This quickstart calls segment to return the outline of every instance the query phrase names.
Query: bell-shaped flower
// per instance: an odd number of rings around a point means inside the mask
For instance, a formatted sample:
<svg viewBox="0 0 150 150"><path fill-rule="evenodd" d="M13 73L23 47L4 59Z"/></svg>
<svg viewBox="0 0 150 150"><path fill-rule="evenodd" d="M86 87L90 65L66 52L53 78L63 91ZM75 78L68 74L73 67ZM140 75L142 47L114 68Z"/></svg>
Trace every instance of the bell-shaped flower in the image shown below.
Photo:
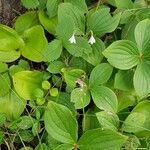
<svg viewBox="0 0 150 150"><path fill-rule="evenodd" d="M92 44L96 43L96 41L92 33L91 36L88 42L89 44L94 45Z"/></svg>
<svg viewBox="0 0 150 150"><path fill-rule="evenodd" d="M73 34L69 40L71 44L74 43L76 44L75 34L73 32Z"/></svg>

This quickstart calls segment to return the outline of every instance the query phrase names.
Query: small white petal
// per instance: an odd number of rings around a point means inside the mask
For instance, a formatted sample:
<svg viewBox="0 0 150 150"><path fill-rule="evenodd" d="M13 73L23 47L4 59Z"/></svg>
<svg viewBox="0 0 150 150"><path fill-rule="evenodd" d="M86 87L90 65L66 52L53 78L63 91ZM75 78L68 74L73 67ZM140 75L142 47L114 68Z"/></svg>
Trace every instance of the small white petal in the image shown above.
<svg viewBox="0 0 150 150"><path fill-rule="evenodd" d="M73 34L71 38L69 40L71 44L74 43L76 44L76 40L74 34Z"/></svg>
<svg viewBox="0 0 150 150"><path fill-rule="evenodd" d="M96 43L96 41L94 37L93 36L92 34L88 42L88 43L92 45L95 43Z"/></svg>

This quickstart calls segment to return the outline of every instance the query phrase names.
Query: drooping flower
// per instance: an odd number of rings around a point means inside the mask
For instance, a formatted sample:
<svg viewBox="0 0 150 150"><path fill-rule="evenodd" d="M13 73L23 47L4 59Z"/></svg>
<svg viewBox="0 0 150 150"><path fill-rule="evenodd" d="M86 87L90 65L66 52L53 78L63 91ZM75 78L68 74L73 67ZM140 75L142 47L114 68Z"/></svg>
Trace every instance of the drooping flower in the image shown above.
<svg viewBox="0 0 150 150"><path fill-rule="evenodd" d="M73 34L69 40L70 43L72 44L72 43L76 44L75 34L73 32Z"/></svg>
<svg viewBox="0 0 150 150"><path fill-rule="evenodd" d="M88 42L89 44L94 45L92 44L96 43L96 41L93 35L93 32L91 30L91 36Z"/></svg>

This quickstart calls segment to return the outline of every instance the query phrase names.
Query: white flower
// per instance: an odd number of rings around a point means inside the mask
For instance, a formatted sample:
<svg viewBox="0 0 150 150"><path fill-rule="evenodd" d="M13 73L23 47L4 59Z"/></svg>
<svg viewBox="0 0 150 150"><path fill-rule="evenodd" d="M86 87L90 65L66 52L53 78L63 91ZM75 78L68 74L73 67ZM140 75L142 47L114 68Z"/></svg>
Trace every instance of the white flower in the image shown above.
<svg viewBox="0 0 150 150"><path fill-rule="evenodd" d="M91 36L88 42L89 44L94 45L92 44L96 43L96 41L92 33Z"/></svg>
<svg viewBox="0 0 150 150"><path fill-rule="evenodd" d="M73 34L70 39L69 38L70 43L75 43L76 45L76 41L74 33Z"/></svg>

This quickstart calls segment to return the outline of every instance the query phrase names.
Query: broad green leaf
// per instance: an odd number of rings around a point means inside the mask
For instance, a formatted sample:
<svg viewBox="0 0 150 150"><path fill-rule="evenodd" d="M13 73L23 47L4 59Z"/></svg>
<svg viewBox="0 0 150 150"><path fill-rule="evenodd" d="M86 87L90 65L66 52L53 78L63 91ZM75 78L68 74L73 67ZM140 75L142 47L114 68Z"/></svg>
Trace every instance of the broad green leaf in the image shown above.
<svg viewBox="0 0 150 150"><path fill-rule="evenodd" d="M149 53L150 47L150 36L149 38L150 30L150 21L149 19L145 19L145 20L139 22L136 27L135 30L135 38L138 48L140 52L141 58L143 54L143 57L145 53Z"/></svg>
<svg viewBox="0 0 150 150"><path fill-rule="evenodd" d="M34 94L34 90L38 88L42 88L42 82L44 79L43 80L44 73L37 71L22 71L20 72L16 72L18 73L14 74L13 79L13 83L16 90L20 97L21 97L27 100L35 100L36 98Z"/></svg>
<svg viewBox="0 0 150 150"><path fill-rule="evenodd" d="M81 109L87 106L90 102L90 95L89 91L86 90L88 89L80 88L75 88L71 93L71 102L73 102L75 106L76 109Z"/></svg>
<svg viewBox="0 0 150 150"><path fill-rule="evenodd" d="M42 144L37 145L35 149L36 150L49 150L49 147L44 143L40 143Z"/></svg>
<svg viewBox="0 0 150 150"><path fill-rule="evenodd" d="M63 62L59 61L55 60L57 61L50 62L47 69L49 72L54 74L61 73L61 69L65 67L65 64Z"/></svg>
<svg viewBox="0 0 150 150"><path fill-rule="evenodd" d="M39 24L38 21L38 16L37 12L33 11L28 11L30 12L27 12L23 14L16 19L15 26L15 30L20 34L21 34L26 30L34 26L34 25L38 25Z"/></svg>
<svg viewBox="0 0 150 150"><path fill-rule="evenodd" d="M92 51L92 49L87 40L88 39L86 39L82 37L76 37L76 44L74 43L71 44L69 41L69 40L65 43L64 47L66 48L69 53L76 57L81 57L85 55L85 54L90 55L90 54Z"/></svg>
<svg viewBox="0 0 150 150"><path fill-rule="evenodd" d="M38 7L39 5L39 1L37 0L21 0L22 5L26 8L29 9L34 9Z"/></svg>
<svg viewBox="0 0 150 150"><path fill-rule="evenodd" d="M117 8L128 9L129 9L133 8L133 4L132 0L124 0L126 1L122 0L115 0L115 1Z"/></svg>
<svg viewBox="0 0 150 150"><path fill-rule="evenodd" d="M84 11L82 12L87 13L88 9L86 3L86 1L84 0L64 0L64 2L69 2L73 5L77 7L79 9L81 10L79 11Z"/></svg>
<svg viewBox="0 0 150 150"><path fill-rule="evenodd" d="M20 56L20 49L24 46L24 42L23 41L19 36L15 30L7 26L0 24L0 62L11 62L19 58Z"/></svg>
<svg viewBox="0 0 150 150"><path fill-rule="evenodd" d="M19 51L21 47L22 48L24 44L23 40L19 37L19 36L15 30L7 26L0 24L0 51L3 52Z"/></svg>
<svg viewBox="0 0 150 150"><path fill-rule="evenodd" d="M56 98L55 100L54 98L55 103L56 101L57 103L65 106L71 110L73 114L76 114L76 111L74 105L70 100L70 93L64 92L59 92L59 94Z"/></svg>
<svg viewBox="0 0 150 150"><path fill-rule="evenodd" d="M143 130L143 127L146 117L144 114L137 112L139 113L135 112L131 112L131 114L129 114L129 115L123 123L122 128L123 131L128 132L133 132L131 133L139 132Z"/></svg>
<svg viewBox="0 0 150 150"><path fill-rule="evenodd" d="M117 131L117 129L119 126L119 119L117 115L115 114L103 111L96 113L96 116L98 120L101 125L102 128L105 129L109 129Z"/></svg>
<svg viewBox="0 0 150 150"><path fill-rule="evenodd" d="M50 149L51 150L52 148L52 150L62 144L62 143L51 137L50 134L48 134L46 140L47 140L47 144Z"/></svg>
<svg viewBox="0 0 150 150"><path fill-rule="evenodd" d="M99 128L100 126L100 125L96 116L96 113L100 111L97 107L93 107L95 108L91 108L87 110L83 117L82 124L83 131L87 131L93 129Z"/></svg>
<svg viewBox="0 0 150 150"><path fill-rule="evenodd" d="M29 130L21 130L19 131L19 135L18 139L19 141L21 136L22 141L27 142L31 142L34 138L34 137L31 131Z"/></svg>
<svg viewBox="0 0 150 150"><path fill-rule="evenodd" d="M5 62L9 63L14 61L18 59L20 56L20 51L16 50L17 51L0 51L0 60L1 62Z"/></svg>
<svg viewBox="0 0 150 150"><path fill-rule="evenodd" d="M0 75L0 97L2 97L9 93L9 92L11 88L11 83L10 78L8 72L1 74Z"/></svg>
<svg viewBox="0 0 150 150"><path fill-rule="evenodd" d="M140 139L137 139L139 138L134 135L130 134L128 140L129 141L126 141L125 145L124 143L124 148L127 150L131 149L132 150L136 150L140 147L141 147ZM144 145L144 147L145 147L145 146Z"/></svg>
<svg viewBox="0 0 150 150"><path fill-rule="evenodd" d="M45 49L45 50L43 54L43 59L48 62L54 61L55 60L59 58L61 54L62 50L62 42L59 40L56 39L54 40L48 44L48 45Z"/></svg>
<svg viewBox="0 0 150 150"><path fill-rule="evenodd" d="M35 119L30 116L24 116L20 117L17 121L16 126L21 129L26 130L30 128L34 125L35 121Z"/></svg>
<svg viewBox="0 0 150 150"><path fill-rule="evenodd" d="M102 61L103 57L102 52L105 48L105 46L103 42L98 38L96 38L96 44L95 42L92 46L91 44L92 50L89 54L86 54L82 55L83 60L84 59L91 64L95 66L97 65Z"/></svg>
<svg viewBox="0 0 150 150"><path fill-rule="evenodd" d="M114 92L110 89L104 86L94 86L91 88L91 92L93 100L96 106L102 110L104 110L108 112L117 112L118 107L118 103L117 98Z"/></svg>
<svg viewBox="0 0 150 150"><path fill-rule="evenodd" d="M75 30L75 25L73 19L74 18L69 17L71 16L65 15L63 13L63 19L60 20L58 17L59 21L58 19L58 24L56 30L56 34L58 38L58 39L62 40L65 45L66 41L68 43L69 40L73 34ZM69 19L69 23L68 21Z"/></svg>
<svg viewBox="0 0 150 150"><path fill-rule="evenodd" d="M118 103L118 112L120 112L120 111L125 109L126 108L133 106L136 104L136 98L134 97L134 93L132 96L132 93L128 93L123 91L121 91L117 93Z"/></svg>
<svg viewBox="0 0 150 150"><path fill-rule="evenodd" d="M73 149L73 145L67 144L62 144L58 146L53 150L72 150Z"/></svg>
<svg viewBox="0 0 150 150"><path fill-rule="evenodd" d="M101 36L105 34L105 33L109 33L114 31L117 27L119 23L121 15L120 13L115 15L112 17L109 12L111 10L108 8L100 8L91 15L89 17L87 21L88 31L92 30L96 35Z"/></svg>
<svg viewBox="0 0 150 150"><path fill-rule="evenodd" d="M106 49L105 49L103 53L104 55L107 59L110 64L115 67L119 69L125 70L130 69L135 66L139 63L139 57L140 55L137 47L133 42L126 40L121 40L119 41L114 42Z"/></svg>
<svg viewBox="0 0 150 150"><path fill-rule="evenodd" d="M106 83L109 79L112 73L113 69L113 67L107 63L103 63L98 65L92 70L92 71L90 75L89 81L89 85L92 89L93 86L100 85Z"/></svg>
<svg viewBox="0 0 150 150"><path fill-rule="evenodd" d="M60 2L60 0L47 0L46 9L47 7L47 13L49 17L50 18L51 18L57 15L58 7L58 6Z"/></svg>
<svg viewBox="0 0 150 150"><path fill-rule="evenodd" d="M20 114L21 115L25 108L26 102L26 101L20 98L15 92L16 91L11 90L13 91L10 92L6 95L2 97L0 97L0 113L5 113L7 115L7 119L10 120L16 119L19 118Z"/></svg>
<svg viewBox="0 0 150 150"><path fill-rule="evenodd" d="M68 20L69 19L69 21L73 21L72 22L74 25L73 24L72 28L75 27L73 30L76 31L74 30L78 30L84 32L85 26L85 17L83 12L81 11L76 7L70 3L63 3L59 5L58 14L58 21L60 24L63 20L66 21L67 21L67 24L70 24L70 23L68 23ZM67 19L66 17L67 17L69 18ZM64 25L63 28L65 27Z"/></svg>
<svg viewBox="0 0 150 150"><path fill-rule="evenodd" d="M127 137L116 132L109 130L93 129L95 130L90 130L84 133L79 140L79 144L78 142L79 148L81 150L119 150L123 145L126 142L127 138Z"/></svg>
<svg viewBox="0 0 150 150"><path fill-rule="evenodd" d="M71 111L66 107L62 105L56 103L52 101L48 103L47 109L44 116L45 127L48 133L49 134L55 139L63 143L74 144L76 143L77 139L77 135L78 125L76 120Z"/></svg>
<svg viewBox="0 0 150 150"><path fill-rule="evenodd" d="M137 105L132 111L131 114L134 113L139 113L143 115L144 117L145 115L145 121L143 125L142 124L141 129L142 131L136 133L137 136L142 137L150 137L150 110L149 112L150 108L150 101L146 100L144 101L143 101L138 104ZM138 119L138 121L136 123L140 121Z"/></svg>
<svg viewBox="0 0 150 150"><path fill-rule="evenodd" d="M81 78L85 75L85 72L83 70L79 69L73 69L71 70L66 70L63 72L65 81L70 88L72 89L76 87L76 81Z"/></svg>
<svg viewBox="0 0 150 150"><path fill-rule="evenodd" d="M44 28L45 29L50 33L53 34L55 34L56 30L56 28L58 21L57 17L49 18L47 14L45 14L47 13L43 11L39 11L39 20L42 25Z"/></svg>
<svg viewBox="0 0 150 150"><path fill-rule="evenodd" d="M9 68L9 72L10 76L13 76L15 73L26 70L18 65L13 65Z"/></svg>
<svg viewBox="0 0 150 150"><path fill-rule="evenodd" d="M8 69L8 65L6 63L0 62L0 73L6 72Z"/></svg>
<svg viewBox="0 0 150 150"><path fill-rule="evenodd" d="M148 63L144 62L142 62L142 63L138 65L135 72L133 81L134 83L134 87L137 94L137 95L141 97L141 98L146 97L149 95L150 95L150 65Z"/></svg>
<svg viewBox="0 0 150 150"><path fill-rule="evenodd" d="M43 54L47 45L48 45L47 39L46 39L43 28L41 26L37 25L38 26L35 26L25 31L23 35L23 38L25 42L25 46L22 50L22 55L26 58L32 61L39 62L43 61L44 60L46 59L43 59Z"/></svg>
<svg viewBox="0 0 150 150"><path fill-rule="evenodd" d="M0 113L0 127L2 127L4 123L5 123L7 118L6 119L6 114L4 113Z"/></svg>
<svg viewBox="0 0 150 150"><path fill-rule="evenodd" d="M29 147L23 147L19 150L33 150L33 148Z"/></svg>
<svg viewBox="0 0 150 150"><path fill-rule="evenodd" d="M131 70L124 71L120 70L119 70L117 74L116 72L114 83L114 88L117 89L125 91L129 91L133 90L133 78L134 72Z"/></svg>

